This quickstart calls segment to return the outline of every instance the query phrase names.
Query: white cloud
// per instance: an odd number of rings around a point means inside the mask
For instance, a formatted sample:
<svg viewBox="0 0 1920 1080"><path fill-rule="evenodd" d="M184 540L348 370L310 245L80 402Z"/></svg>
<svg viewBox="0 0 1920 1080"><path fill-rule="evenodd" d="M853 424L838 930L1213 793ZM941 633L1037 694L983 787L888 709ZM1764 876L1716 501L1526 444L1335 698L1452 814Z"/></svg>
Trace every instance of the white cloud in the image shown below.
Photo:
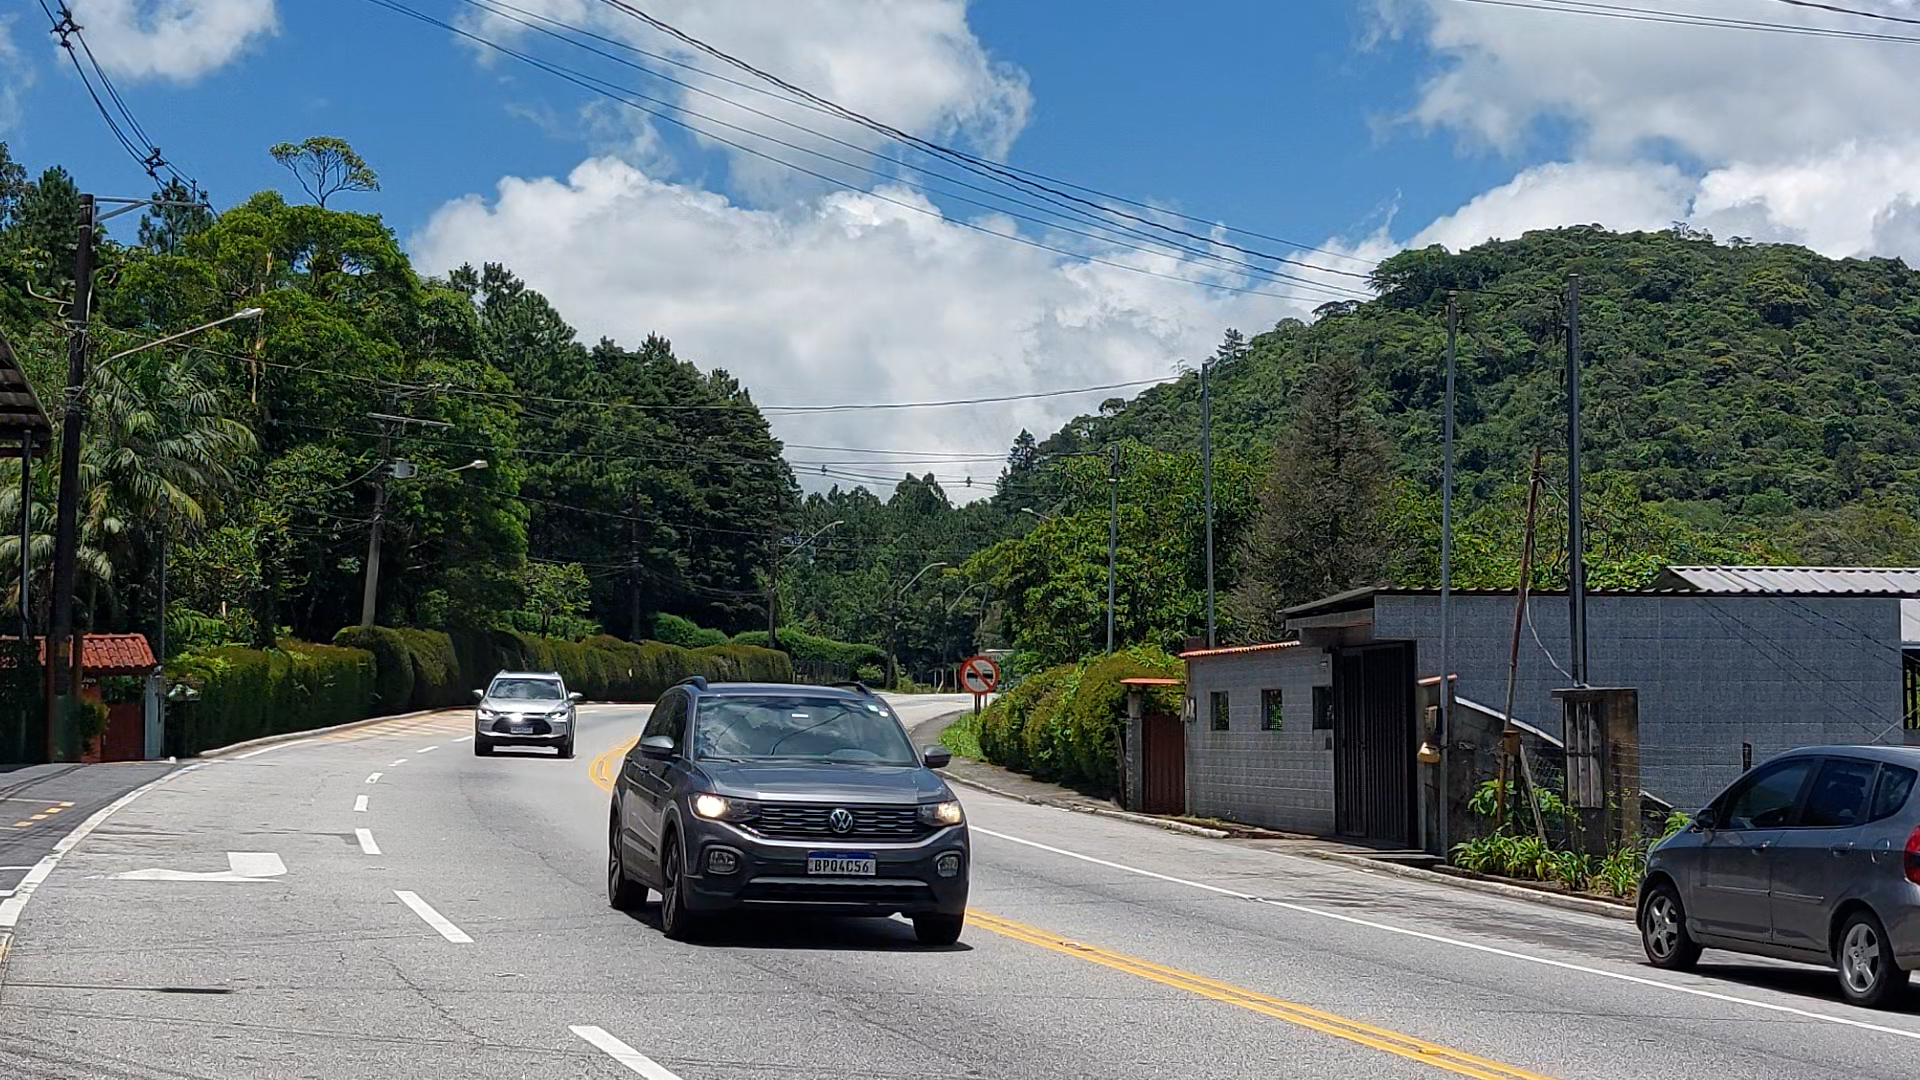
<svg viewBox="0 0 1920 1080"><path fill-rule="evenodd" d="M1507 184L1479 195L1457 211L1436 220L1413 237L1407 246L1418 248L1437 243L1459 251L1493 238L1511 238L1529 230L1573 224L1600 224L1621 231L1664 227L1686 217L1693 185L1679 170L1667 165L1599 165L1587 163L1552 163L1524 171Z"/></svg>
<svg viewBox="0 0 1920 1080"><path fill-rule="evenodd" d="M187 82L232 62L253 41L278 29L275 0L68 0L95 58L112 74L133 78L155 77Z"/></svg>
<svg viewBox="0 0 1920 1080"><path fill-rule="evenodd" d="M962 138L987 156L1003 156L1026 123L1032 103L1023 71L992 59L967 25L965 0L699 0L655 0L649 12L693 36L810 91L903 130L930 138ZM755 93L685 69L635 58L699 89L691 90L650 81L632 70L607 66L602 77L674 100L713 119L692 121L714 135L857 181L859 173L720 125L728 124L863 163L872 163L862 155L728 103L734 101L863 147L878 146L882 136L782 98ZM518 7L562 22L617 36L651 52L667 54L729 78L759 85L754 79L604 4L578 0L520 0ZM787 168L703 138L729 155L732 182L740 190L768 201L809 188ZM564 50L499 14L473 14L467 24L495 40L513 37L569 65L585 63L585 54ZM722 102L699 91L725 95Z"/></svg>
<svg viewBox="0 0 1920 1080"><path fill-rule="evenodd" d="M1194 286L1056 256L866 195L831 194L780 210L744 209L715 194L650 178L623 160L587 160L566 179L503 179L494 198L469 197L444 206L410 241L422 268L440 272L465 262L502 261L551 299L589 341L605 334L631 344L652 331L671 338L680 357L739 375L763 405L965 398L1167 377L1175 361L1209 354L1228 324L1253 332L1312 306L1257 296L1221 297ZM791 442L999 456L1022 426L1045 436L1075 414L1094 411L1102 394L972 408L774 416L776 434ZM885 467L976 478L972 496L989 491L1000 466L988 462ZM877 195L930 210L914 193L883 188ZM1192 277L1197 269L1162 259L1151 268ZM844 460L848 455L793 450L790 458Z"/></svg>
<svg viewBox="0 0 1920 1080"><path fill-rule="evenodd" d="M0 133L12 128L19 120L19 95L31 82L33 73L31 67L22 61L17 46L13 43L11 33L16 16L0 16Z"/></svg>

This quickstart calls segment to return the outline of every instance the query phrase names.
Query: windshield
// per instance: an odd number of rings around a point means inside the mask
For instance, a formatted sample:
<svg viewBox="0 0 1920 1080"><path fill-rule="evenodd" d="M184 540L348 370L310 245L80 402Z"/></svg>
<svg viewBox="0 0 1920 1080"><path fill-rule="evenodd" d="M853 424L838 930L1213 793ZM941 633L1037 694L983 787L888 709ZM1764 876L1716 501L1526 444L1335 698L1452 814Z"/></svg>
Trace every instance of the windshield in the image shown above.
<svg viewBox="0 0 1920 1080"><path fill-rule="evenodd" d="M728 696L701 703L696 723L694 749L696 757L744 760L810 760L911 766L918 760L897 719L880 703L772 696L738 697Z"/></svg>
<svg viewBox="0 0 1920 1080"><path fill-rule="evenodd" d="M494 700L517 701L556 701L562 698L561 684L553 679L520 678L516 679L498 679L493 682L487 696Z"/></svg>

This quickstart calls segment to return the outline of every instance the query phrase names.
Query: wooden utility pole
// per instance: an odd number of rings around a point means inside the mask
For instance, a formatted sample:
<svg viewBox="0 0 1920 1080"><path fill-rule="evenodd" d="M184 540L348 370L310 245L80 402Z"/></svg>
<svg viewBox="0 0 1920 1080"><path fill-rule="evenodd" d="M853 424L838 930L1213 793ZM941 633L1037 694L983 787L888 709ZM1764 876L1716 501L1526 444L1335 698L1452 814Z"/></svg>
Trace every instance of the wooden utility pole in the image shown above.
<svg viewBox="0 0 1920 1080"><path fill-rule="evenodd" d="M96 223L95 196L82 194L74 259L74 296L67 316L68 370L60 445L59 478L55 525L53 574L46 657L51 672L46 717L46 760L59 760L58 721L74 688L71 661L77 550L77 508L87 357L90 344L88 330Z"/></svg>
<svg viewBox="0 0 1920 1080"><path fill-rule="evenodd" d="M1500 763L1496 787L1496 822L1503 827L1506 823L1507 792L1513 760L1518 754L1520 734L1512 715L1514 704L1521 633L1526 615L1535 542L1535 524L1539 493L1542 485L1542 452L1537 446L1532 457L1515 609L1511 639L1509 669L1503 713Z"/></svg>

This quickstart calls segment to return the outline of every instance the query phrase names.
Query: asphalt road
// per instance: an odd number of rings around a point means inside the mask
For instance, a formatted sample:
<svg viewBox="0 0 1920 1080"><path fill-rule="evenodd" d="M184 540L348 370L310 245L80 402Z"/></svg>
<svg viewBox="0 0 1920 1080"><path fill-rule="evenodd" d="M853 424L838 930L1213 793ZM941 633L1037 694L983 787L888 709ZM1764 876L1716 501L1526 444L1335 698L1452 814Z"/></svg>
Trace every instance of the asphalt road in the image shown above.
<svg viewBox="0 0 1920 1080"><path fill-rule="evenodd" d="M961 790L974 830L973 915L959 947L925 951L903 921L757 921L701 945L666 942L647 919L612 912L603 899L607 796L595 779L596 756L635 737L644 709L584 707L577 760L517 752L474 758L463 714L401 721L184 769L138 795L68 850L24 908L0 977L0 1078L72 1078L647 1077L651 1080L822 1078L1366 1077L1742 1078L1911 1077L1920 1047L1920 1014L1863 1012L1840 1003L1826 972L1730 958L1683 977L1645 967L1629 924ZM900 705L909 726L956 701L943 698Z"/></svg>

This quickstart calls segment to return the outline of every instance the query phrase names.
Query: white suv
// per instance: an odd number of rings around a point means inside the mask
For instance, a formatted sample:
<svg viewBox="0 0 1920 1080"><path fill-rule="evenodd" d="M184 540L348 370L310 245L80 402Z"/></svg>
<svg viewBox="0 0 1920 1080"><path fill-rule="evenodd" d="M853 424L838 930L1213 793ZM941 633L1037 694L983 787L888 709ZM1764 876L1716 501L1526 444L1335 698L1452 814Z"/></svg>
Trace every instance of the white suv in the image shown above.
<svg viewBox="0 0 1920 1080"><path fill-rule="evenodd" d="M498 745L553 746L562 758L574 757L576 715L575 704L583 695L568 692L559 673L502 672L495 675L486 691L474 690L476 701L474 751L477 756L489 756Z"/></svg>

